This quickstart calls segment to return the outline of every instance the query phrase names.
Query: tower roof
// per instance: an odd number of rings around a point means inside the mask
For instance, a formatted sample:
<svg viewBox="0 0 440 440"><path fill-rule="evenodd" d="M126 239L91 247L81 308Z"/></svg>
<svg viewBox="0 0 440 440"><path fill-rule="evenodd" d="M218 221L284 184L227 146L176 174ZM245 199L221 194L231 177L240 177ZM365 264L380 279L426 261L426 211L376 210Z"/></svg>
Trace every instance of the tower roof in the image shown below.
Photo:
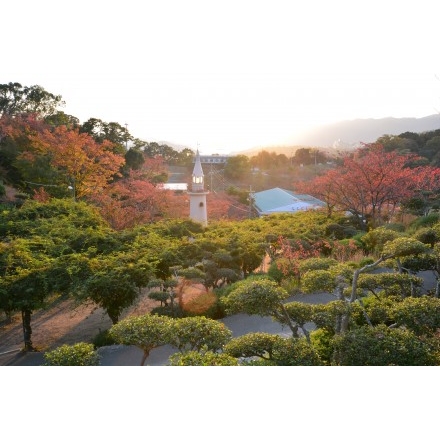
<svg viewBox="0 0 440 440"><path fill-rule="evenodd" d="M195 164L193 171L193 176L199 176L203 177L204 175L201 164L200 157L198 149L197 148Z"/></svg>

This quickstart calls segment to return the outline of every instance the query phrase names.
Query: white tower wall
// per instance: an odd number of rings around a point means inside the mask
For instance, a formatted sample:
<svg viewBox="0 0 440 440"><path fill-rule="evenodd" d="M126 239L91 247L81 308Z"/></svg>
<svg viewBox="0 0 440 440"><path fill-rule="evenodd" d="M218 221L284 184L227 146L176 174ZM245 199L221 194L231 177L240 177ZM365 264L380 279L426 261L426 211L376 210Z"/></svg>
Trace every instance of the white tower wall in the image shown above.
<svg viewBox="0 0 440 440"><path fill-rule="evenodd" d="M207 192L201 193L193 193L189 193L190 197L190 218L194 221L201 223L206 226L207 224L207 217L206 196Z"/></svg>
<svg viewBox="0 0 440 440"><path fill-rule="evenodd" d="M208 193L204 188L204 176L203 171L201 166L200 157L197 149L195 164L192 176L192 180L191 191L187 191L190 198L190 219L197 222L202 223L205 227L208 221L207 216L207 207L206 196Z"/></svg>

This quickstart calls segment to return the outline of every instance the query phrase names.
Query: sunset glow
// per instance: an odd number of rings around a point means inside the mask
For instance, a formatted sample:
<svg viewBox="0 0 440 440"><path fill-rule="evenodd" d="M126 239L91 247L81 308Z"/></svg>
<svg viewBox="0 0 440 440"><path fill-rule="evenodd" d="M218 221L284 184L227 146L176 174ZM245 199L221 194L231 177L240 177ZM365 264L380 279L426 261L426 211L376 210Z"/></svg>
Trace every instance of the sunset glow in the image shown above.
<svg viewBox="0 0 440 440"><path fill-rule="evenodd" d="M440 112L440 62L438 56L437 13L432 2L420 1L416 7L406 2L369 2L368 8L354 8L350 1L312 1L299 7L293 2L222 2L212 6L211 2L189 1L138 2L134 1L97 3L77 1L74 8L53 8L50 0L38 2L25 1L19 33L12 21L5 24L4 35L14 35L13 43L4 46L0 83L19 82L23 85L39 85L49 92L61 95L66 102L65 112L77 117L83 122L92 117L128 126L131 135L147 141L167 142L194 148L199 144L201 153L225 153L258 146L295 144L302 131L317 125L357 118L422 117ZM13 14L15 6L3 5L6 16Z"/></svg>

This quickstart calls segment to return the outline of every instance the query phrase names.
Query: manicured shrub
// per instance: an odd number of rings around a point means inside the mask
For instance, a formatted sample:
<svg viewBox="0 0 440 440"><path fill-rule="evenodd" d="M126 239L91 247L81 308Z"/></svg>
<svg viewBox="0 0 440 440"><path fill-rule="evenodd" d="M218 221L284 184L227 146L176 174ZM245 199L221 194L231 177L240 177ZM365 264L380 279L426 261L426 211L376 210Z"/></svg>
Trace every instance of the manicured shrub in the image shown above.
<svg viewBox="0 0 440 440"><path fill-rule="evenodd" d="M321 328L315 330L310 333L310 338L312 346L316 352L319 356L324 365L330 365L332 357L333 351L333 344L332 346L333 338L333 334L325 329Z"/></svg>
<svg viewBox="0 0 440 440"><path fill-rule="evenodd" d="M49 351L44 354L45 366L95 366L99 365L99 356L95 350L93 344L81 342L73 345L65 344L53 350Z"/></svg>

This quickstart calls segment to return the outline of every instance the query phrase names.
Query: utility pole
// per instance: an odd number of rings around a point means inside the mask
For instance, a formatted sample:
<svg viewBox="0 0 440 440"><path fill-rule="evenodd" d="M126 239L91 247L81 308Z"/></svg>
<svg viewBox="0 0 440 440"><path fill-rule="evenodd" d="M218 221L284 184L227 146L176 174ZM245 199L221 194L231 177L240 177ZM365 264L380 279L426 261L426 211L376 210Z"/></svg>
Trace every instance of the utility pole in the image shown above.
<svg viewBox="0 0 440 440"><path fill-rule="evenodd" d="M211 162L210 175L210 191L213 192L214 192L213 187L213 165Z"/></svg>
<svg viewBox="0 0 440 440"><path fill-rule="evenodd" d="M126 130L125 135L125 141L126 151L128 151L128 125L129 124L125 123Z"/></svg>
<svg viewBox="0 0 440 440"><path fill-rule="evenodd" d="M252 218L252 214L253 198L253 194L252 187L250 184L249 195L249 218Z"/></svg>

